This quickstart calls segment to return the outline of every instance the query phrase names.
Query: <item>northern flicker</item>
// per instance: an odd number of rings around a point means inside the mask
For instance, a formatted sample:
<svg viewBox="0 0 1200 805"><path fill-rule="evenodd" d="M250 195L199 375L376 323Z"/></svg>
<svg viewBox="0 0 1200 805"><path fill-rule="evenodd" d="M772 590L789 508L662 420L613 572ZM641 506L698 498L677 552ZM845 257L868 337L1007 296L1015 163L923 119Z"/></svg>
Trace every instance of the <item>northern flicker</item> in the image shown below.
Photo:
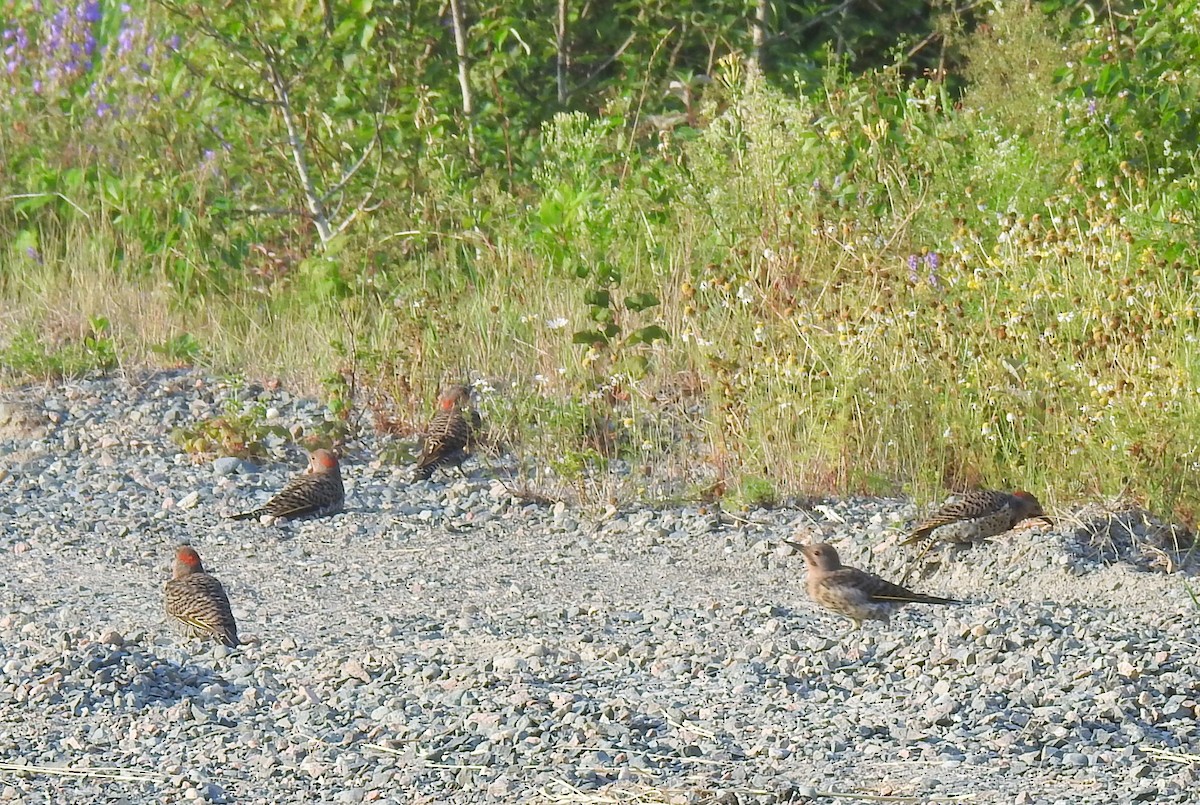
<svg viewBox="0 0 1200 805"><path fill-rule="evenodd" d="M457 467L461 470L461 465L466 457L466 450L480 426L480 416L470 405L470 390L466 385L452 384L442 388L438 400L438 408L428 428L421 455L413 469L413 480L426 480L439 468Z"/></svg>
<svg viewBox="0 0 1200 805"><path fill-rule="evenodd" d="M1040 503L1033 494L1020 490L1010 493L988 490L975 490L961 495L918 523L902 544L923 543L917 553L907 565L900 582L905 582L934 545L941 541L960 544L982 541L1010 530L1025 519L1040 518L1048 523L1052 522L1042 509Z"/></svg>
<svg viewBox="0 0 1200 805"><path fill-rule="evenodd" d="M220 582L205 571L198 553L189 545L182 545L177 548L172 579L165 583L165 609L167 614L188 637L210 638L227 646L233 647L239 645L236 625L226 593Z"/></svg>
<svg viewBox="0 0 1200 805"><path fill-rule="evenodd" d="M904 544L910 544L927 539L962 543L978 541L1006 532L1025 519L1040 518L1049 521L1036 497L1026 491L1005 492L985 490L966 492L955 500L945 505L915 526Z"/></svg>
<svg viewBox="0 0 1200 805"><path fill-rule="evenodd" d="M311 516L320 517L341 511L344 500L344 490L337 458L328 450L318 449L311 454L307 468L288 482L283 489L260 508L231 516L236 520L258 518L267 515L280 519L287 519Z"/></svg>
<svg viewBox="0 0 1200 805"><path fill-rule="evenodd" d="M916 603L945 605L961 603L951 599L917 593L887 581L874 574L842 565L837 552L831 545L820 543L802 545L788 541L790 545L799 549L803 555L807 566L807 590L811 599L820 606L849 619L852 629L861 628L862 621L871 619L889 622L892 612L905 604Z"/></svg>

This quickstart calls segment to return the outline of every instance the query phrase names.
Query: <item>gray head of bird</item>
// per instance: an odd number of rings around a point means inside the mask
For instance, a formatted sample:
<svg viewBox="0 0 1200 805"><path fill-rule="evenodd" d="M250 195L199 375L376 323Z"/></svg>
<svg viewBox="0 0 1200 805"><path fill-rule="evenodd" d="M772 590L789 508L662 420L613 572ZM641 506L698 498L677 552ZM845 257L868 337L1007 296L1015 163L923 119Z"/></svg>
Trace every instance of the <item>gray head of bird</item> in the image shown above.
<svg viewBox="0 0 1200 805"><path fill-rule="evenodd" d="M1050 517L1046 515L1038 499L1033 494L1023 490L1017 490L1012 493L1012 497L1016 499L1023 515L1023 519L1036 518L1042 519L1047 523L1052 525L1053 522Z"/></svg>
<svg viewBox="0 0 1200 805"><path fill-rule="evenodd" d="M324 449L317 449L311 453L306 473L311 474L323 474L337 471L339 466L337 458L331 451Z"/></svg>
<svg viewBox="0 0 1200 805"><path fill-rule="evenodd" d="M817 570L830 571L837 570L842 567L838 553L831 545L823 543L814 543L800 547L808 568Z"/></svg>
<svg viewBox="0 0 1200 805"><path fill-rule="evenodd" d="M204 569L198 553L189 545L179 545L176 550L173 575L178 578L194 573L203 573Z"/></svg>

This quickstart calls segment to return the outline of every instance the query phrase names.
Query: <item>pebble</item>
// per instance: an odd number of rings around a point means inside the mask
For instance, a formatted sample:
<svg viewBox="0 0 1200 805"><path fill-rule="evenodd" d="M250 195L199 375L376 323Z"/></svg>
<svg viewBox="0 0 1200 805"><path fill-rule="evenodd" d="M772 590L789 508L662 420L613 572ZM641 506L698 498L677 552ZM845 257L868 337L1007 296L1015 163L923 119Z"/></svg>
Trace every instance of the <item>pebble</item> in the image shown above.
<svg viewBox="0 0 1200 805"><path fill-rule="evenodd" d="M221 457L214 460L212 465L215 476L225 476L232 475L242 470L244 463L242 460L236 457Z"/></svg>

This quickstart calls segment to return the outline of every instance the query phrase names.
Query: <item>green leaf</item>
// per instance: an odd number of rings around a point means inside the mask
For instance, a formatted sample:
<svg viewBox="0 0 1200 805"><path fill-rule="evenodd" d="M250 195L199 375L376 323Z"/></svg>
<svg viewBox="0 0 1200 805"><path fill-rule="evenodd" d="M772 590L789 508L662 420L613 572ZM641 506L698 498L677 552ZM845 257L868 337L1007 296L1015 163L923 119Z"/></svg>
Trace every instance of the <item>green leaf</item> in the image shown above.
<svg viewBox="0 0 1200 805"><path fill-rule="evenodd" d="M373 19L369 19L364 25L360 37L360 46L364 49L368 48L374 36L377 25L377 20Z"/></svg>
<svg viewBox="0 0 1200 805"><path fill-rule="evenodd" d="M538 218L540 223L547 228L553 228L561 226L564 220L564 212L562 204L558 200L548 197L543 199L538 209Z"/></svg>
<svg viewBox="0 0 1200 805"><path fill-rule="evenodd" d="M606 262L600 266L597 272L598 279L603 282L616 284L620 283L622 276L619 270L614 266Z"/></svg>
<svg viewBox="0 0 1200 805"><path fill-rule="evenodd" d="M24 212L31 212L41 208L56 200L56 197L50 194L40 194L16 200L14 207L16 210Z"/></svg>
<svg viewBox="0 0 1200 805"><path fill-rule="evenodd" d="M611 304L611 295L609 291L605 290L592 290L585 293L584 298L585 303L592 306L600 308L608 308Z"/></svg>
<svg viewBox="0 0 1200 805"><path fill-rule="evenodd" d="M22 252L26 252L30 249L38 250L38 238L36 230L23 229L19 231L15 239L14 245L17 251Z"/></svg>
<svg viewBox="0 0 1200 805"><path fill-rule="evenodd" d="M61 185L67 193L77 191L83 184L85 178L84 171L79 168L72 168L63 172L61 176Z"/></svg>
<svg viewBox="0 0 1200 805"><path fill-rule="evenodd" d="M572 342L576 344L598 345L606 345L609 341L602 333L592 330L584 330L575 332L572 337Z"/></svg>
<svg viewBox="0 0 1200 805"><path fill-rule="evenodd" d="M646 292L641 292L625 297L624 304L627 309L637 312L639 312L661 304L660 300L653 294Z"/></svg>
<svg viewBox="0 0 1200 805"><path fill-rule="evenodd" d="M666 330L658 325L649 325L633 332L630 336L628 340L634 343L639 342L647 344L651 344L658 340L669 341L670 337Z"/></svg>
<svg viewBox="0 0 1200 805"><path fill-rule="evenodd" d="M643 355L635 355L625 360L625 368L636 377L643 377L648 373L650 366L649 359Z"/></svg>

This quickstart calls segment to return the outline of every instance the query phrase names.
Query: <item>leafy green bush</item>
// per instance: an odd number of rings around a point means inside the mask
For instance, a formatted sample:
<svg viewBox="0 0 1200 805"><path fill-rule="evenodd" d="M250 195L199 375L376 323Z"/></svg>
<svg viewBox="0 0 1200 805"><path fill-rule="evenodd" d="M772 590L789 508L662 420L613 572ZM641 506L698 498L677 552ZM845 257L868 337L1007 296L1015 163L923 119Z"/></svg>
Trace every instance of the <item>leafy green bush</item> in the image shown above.
<svg viewBox="0 0 1200 805"><path fill-rule="evenodd" d="M44 334L31 329L20 330L0 351L0 370L20 380L56 380L82 377L95 373L105 374L117 367L116 349L111 337L111 326L107 319L98 316L90 321L86 332L78 340L66 340L53 345Z"/></svg>
<svg viewBox="0 0 1200 805"><path fill-rule="evenodd" d="M264 459L268 453L268 439L272 437L285 444L292 440L292 434L283 426L266 424L266 404L258 402L245 406L235 400L230 400L226 404L224 413L220 416L175 429L172 433L172 440L183 452L195 454L216 454L247 459Z"/></svg>

